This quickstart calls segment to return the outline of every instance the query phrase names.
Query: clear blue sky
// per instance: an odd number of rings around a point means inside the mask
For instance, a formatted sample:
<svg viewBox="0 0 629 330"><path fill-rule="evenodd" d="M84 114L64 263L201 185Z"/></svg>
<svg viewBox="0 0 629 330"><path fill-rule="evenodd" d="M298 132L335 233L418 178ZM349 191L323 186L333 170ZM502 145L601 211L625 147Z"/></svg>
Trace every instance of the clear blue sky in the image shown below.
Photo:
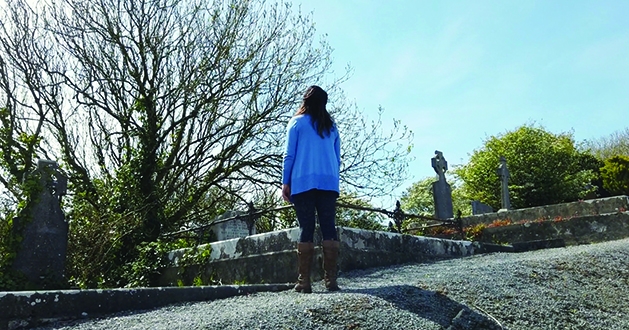
<svg viewBox="0 0 629 330"><path fill-rule="evenodd" d="M348 63L353 69L353 75L342 86L348 98L355 101L368 117L375 118L379 104L385 109L385 122L391 123L393 118L399 119L414 132L414 148L412 154L416 159L410 164L410 178L397 195L413 182L435 174L429 163L436 149L443 152L450 165L465 163L473 150L480 148L487 137L508 131L528 123L537 123L553 133L573 132L577 142L601 137L629 126L629 1L530 1L469 1L291 0L306 13L312 12L318 34L327 34L326 38L332 47L335 70L340 74Z"/></svg>

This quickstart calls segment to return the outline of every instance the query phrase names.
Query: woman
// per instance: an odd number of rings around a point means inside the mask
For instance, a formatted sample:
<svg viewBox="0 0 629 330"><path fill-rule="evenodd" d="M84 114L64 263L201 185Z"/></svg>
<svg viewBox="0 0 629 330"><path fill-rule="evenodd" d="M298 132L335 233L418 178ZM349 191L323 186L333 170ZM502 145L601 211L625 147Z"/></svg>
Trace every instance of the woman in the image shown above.
<svg viewBox="0 0 629 330"><path fill-rule="evenodd" d="M323 261L325 287L330 291L340 290L336 280L336 265L339 248L335 223L335 212L336 200L339 196L340 140L338 130L326 108L328 94L318 86L310 86L306 91L301 105L294 117L290 119L287 127L286 148L283 167L282 192L283 199L294 204L300 228L300 241L297 246L298 258L298 282L295 287L296 292L312 293L310 278L311 268L314 252L315 209L317 214L323 238L322 247L324 256Z"/></svg>

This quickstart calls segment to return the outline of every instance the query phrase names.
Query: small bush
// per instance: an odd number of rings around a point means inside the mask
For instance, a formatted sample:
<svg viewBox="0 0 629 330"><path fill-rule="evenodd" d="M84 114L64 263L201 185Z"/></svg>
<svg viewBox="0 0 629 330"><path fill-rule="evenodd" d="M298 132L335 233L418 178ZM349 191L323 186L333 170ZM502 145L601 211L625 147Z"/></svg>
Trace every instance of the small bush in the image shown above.
<svg viewBox="0 0 629 330"><path fill-rule="evenodd" d="M605 160L605 164L601 169L601 175L603 182L603 187L612 195L629 195L629 156L618 155Z"/></svg>
<svg viewBox="0 0 629 330"><path fill-rule="evenodd" d="M488 226L483 223L480 223L473 226L466 227L464 230L466 234L466 239L472 241L478 241L481 236L484 230Z"/></svg>

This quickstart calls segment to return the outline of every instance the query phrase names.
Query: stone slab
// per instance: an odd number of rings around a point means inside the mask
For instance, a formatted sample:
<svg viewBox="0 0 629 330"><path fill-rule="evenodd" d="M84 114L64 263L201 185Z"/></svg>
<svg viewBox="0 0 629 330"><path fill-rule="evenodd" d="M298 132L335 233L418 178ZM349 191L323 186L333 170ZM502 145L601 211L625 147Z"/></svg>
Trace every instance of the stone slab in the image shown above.
<svg viewBox="0 0 629 330"><path fill-rule="evenodd" d="M28 287L34 289L60 289L67 288L64 274L68 239L68 224L60 205L60 197L66 193L67 179L59 173L56 161L38 160L38 170L32 175L34 179L39 175L39 183L41 190L38 197L29 202L30 212L14 219L14 234L23 238L12 265L14 270L24 275L28 282Z"/></svg>
<svg viewBox="0 0 629 330"><path fill-rule="evenodd" d="M218 241L228 240L234 238L245 237L249 235L249 230L246 219L235 219L227 221L223 221L226 219L245 214L244 212L228 211L217 218L215 221L222 221L212 226L210 230L214 233ZM254 225L252 228L252 234L256 234Z"/></svg>
<svg viewBox="0 0 629 330"><path fill-rule="evenodd" d="M475 215L479 215L483 214L492 213L494 212L492 207L479 201L472 201L471 204L472 210L472 214Z"/></svg>

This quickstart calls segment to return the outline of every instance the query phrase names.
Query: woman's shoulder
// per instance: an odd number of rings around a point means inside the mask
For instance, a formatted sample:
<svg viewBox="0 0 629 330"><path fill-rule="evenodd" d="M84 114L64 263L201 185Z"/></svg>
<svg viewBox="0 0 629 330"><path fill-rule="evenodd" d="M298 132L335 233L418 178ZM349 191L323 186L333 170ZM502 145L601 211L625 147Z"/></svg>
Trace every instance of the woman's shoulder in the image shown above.
<svg viewBox="0 0 629 330"><path fill-rule="evenodd" d="M309 123L309 116L305 114L299 114L301 115L296 115L292 117L289 121L289 125L292 126L299 125L304 122L308 121Z"/></svg>

